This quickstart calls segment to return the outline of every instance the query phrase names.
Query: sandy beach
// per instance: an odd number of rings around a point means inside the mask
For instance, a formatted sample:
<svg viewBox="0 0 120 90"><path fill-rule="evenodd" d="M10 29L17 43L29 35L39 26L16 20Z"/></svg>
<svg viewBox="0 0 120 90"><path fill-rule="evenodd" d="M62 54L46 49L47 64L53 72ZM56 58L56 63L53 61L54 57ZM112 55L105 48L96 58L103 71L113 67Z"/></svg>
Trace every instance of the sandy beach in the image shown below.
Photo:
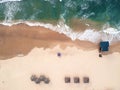
<svg viewBox="0 0 120 90"><path fill-rule="evenodd" d="M98 50L99 44L92 43L87 41L83 41L77 40L73 41L69 38L64 35L42 27L31 27L24 24L18 24L20 25L15 25L10 27L8 26L4 26L0 25L0 90L67 90L65 89L74 90L120 90L120 84L119 86L120 80L120 47L120 42L110 45L109 52L105 53L102 58L99 57L99 53ZM39 76L43 74L50 78L50 83L48 84L40 83L42 84L36 84L30 80L30 78L32 74L37 74L35 75ZM64 81L64 77L67 76L71 77L71 83L67 83L67 85ZM90 82L88 83L83 83L83 77L86 77L85 76L89 77ZM73 78L77 76L80 78L80 83L74 83ZM61 57L58 57L57 54L59 52L61 53Z"/></svg>

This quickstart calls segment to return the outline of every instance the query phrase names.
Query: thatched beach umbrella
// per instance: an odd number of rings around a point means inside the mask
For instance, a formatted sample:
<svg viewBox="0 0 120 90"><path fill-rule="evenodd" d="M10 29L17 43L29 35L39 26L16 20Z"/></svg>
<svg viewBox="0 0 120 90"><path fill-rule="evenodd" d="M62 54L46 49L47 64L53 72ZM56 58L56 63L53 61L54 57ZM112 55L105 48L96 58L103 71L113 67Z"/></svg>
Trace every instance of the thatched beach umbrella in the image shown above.
<svg viewBox="0 0 120 90"><path fill-rule="evenodd" d="M32 75L30 79L32 80L30 81L34 81L38 78L37 77L36 75Z"/></svg>
<svg viewBox="0 0 120 90"><path fill-rule="evenodd" d="M89 83L89 77L83 77L83 82L85 83Z"/></svg>
<svg viewBox="0 0 120 90"><path fill-rule="evenodd" d="M49 84L50 80L49 78L45 78L44 80L45 84Z"/></svg>
<svg viewBox="0 0 120 90"><path fill-rule="evenodd" d="M74 77L74 83L80 83L80 81L79 77Z"/></svg>
<svg viewBox="0 0 120 90"><path fill-rule="evenodd" d="M39 79L42 81L44 81L46 77L44 76L46 75L40 75Z"/></svg>
<svg viewBox="0 0 120 90"><path fill-rule="evenodd" d="M65 83L70 83L71 80L70 77L65 77L64 81L65 79Z"/></svg>
<svg viewBox="0 0 120 90"><path fill-rule="evenodd" d="M39 84L41 81L38 77L35 81L36 84Z"/></svg>

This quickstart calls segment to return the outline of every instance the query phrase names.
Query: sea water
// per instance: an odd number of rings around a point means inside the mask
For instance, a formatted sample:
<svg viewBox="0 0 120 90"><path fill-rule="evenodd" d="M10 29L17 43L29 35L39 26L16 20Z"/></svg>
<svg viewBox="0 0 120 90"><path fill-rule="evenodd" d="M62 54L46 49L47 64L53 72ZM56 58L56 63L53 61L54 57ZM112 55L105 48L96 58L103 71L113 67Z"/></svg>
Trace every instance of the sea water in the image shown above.
<svg viewBox="0 0 120 90"><path fill-rule="evenodd" d="M70 37L71 37L72 40L78 39L82 40L86 40L94 42L97 42L101 40L106 40L110 42L117 41L119 41L120 39L120 32L119 34L120 28L120 11L119 13L120 7L120 1L118 0L0 0L0 18L1 24L8 25L10 26L14 24L22 23L26 23L27 25L34 26L42 26L58 32L61 33L63 33ZM79 30L81 24L79 23L82 23L84 27L89 27L84 29L86 30ZM74 26L79 28L78 29L77 32L75 32L75 28L73 28ZM73 23L74 19L77 23ZM55 24L52 23L54 20ZM95 28L98 27L100 28Z"/></svg>

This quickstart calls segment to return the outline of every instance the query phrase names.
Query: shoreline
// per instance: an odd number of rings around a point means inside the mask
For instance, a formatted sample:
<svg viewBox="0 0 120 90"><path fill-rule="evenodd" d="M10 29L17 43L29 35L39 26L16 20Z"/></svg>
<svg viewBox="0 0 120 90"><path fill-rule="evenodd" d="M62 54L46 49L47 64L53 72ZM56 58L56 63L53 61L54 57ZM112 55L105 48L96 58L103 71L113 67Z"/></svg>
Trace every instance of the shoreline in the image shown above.
<svg viewBox="0 0 120 90"><path fill-rule="evenodd" d="M38 26L32 26L32 27L25 24L18 24L10 27L8 26L0 25L1 28L0 29L0 59L6 59L14 57L18 55L19 54L27 55L34 47L42 48L46 49L47 48L53 48L58 45L60 45L61 48L64 49L69 46L70 47L74 47L74 46L78 48L78 49L87 50L85 51L93 50L97 49L98 51L99 45L98 43L94 43L87 41L82 41L77 39L73 41L70 38L63 34L61 34L57 32L50 30L50 29ZM110 51L106 53L109 54L115 52L120 52L120 42L113 44L110 47Z"/></svg>
<svg viewBox="0 0 120 90"><path fill-rule="evenodd" d="M53 23L47 23L32 21L14 21L10 23L11 22L5 23L6 22L0 23L1 27L2 26L10 27L20 25L20 24L22 25L23 23L23 27L25 25L27 25L31 27L43 27L56 32L65 34L65 35L69 37L73 40L76 40L77 39L81 41L81 40L88 41L95 43L99 43L101 40L104 41L109 41L111 43L115 43L120 41L120 31L118 31L118 30L114 28L109 26L108 24L104 25L104 26L101 30L96 28L93 28L93 24L94 26L95 22L93 22L89 20L88 19L88 23L85 19L85 21L77 20L72 20L73 24L75 24L75 27L70 28L72 27L68 25L63 21L65 20L61 20L55 24ZM98 27L99 23L96 23L96 24Z"/></svg>

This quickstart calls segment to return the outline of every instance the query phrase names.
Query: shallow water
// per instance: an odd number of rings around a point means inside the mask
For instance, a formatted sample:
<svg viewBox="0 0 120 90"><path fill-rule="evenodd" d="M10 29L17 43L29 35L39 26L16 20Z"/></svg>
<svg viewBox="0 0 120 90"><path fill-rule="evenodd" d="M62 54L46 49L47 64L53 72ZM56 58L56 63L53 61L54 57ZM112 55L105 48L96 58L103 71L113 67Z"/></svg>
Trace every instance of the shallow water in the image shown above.
<svg viewBox="0 0 120 90"><path fill-rule="evenodd" d="M114 39L118 39L114 41L119 41L120 39L119 30L120 14L119 10L120 6L120 2L117 0L0 0L0 18L1 24L8 25L10 26L14 24L21 23L26 23L27 20L27 25L34 26L44 26L44 27L52 29L71 37L73 40L77 38L78 39L86 40L90 41L95 42L100 38L102 38L102 40L113 41ZM83 34L79 33L79 32L84 31L84 33ZM41 23L43 24L39 23L42 22L47 23L45 24ZM73 33L77 31L78 33ZM100 33L106 33L104 34L100 35L102 34ZM95 33L94 31L95 29Z"/></svg>
<svg viewBox="0 0 120 90"><path fill-rule="evenodd" d="M58 20L62 18L68 23L72 20L71 19L77 18L82 20L89 19L97 22L108 23L113 26L117 28L119 28L120 18L120 14L119 10L120 8L120 4L119 0L0 0L0 20L7 21L5 22L9 22L12 20L32 20L36 21L47 20Z"/></svg>

